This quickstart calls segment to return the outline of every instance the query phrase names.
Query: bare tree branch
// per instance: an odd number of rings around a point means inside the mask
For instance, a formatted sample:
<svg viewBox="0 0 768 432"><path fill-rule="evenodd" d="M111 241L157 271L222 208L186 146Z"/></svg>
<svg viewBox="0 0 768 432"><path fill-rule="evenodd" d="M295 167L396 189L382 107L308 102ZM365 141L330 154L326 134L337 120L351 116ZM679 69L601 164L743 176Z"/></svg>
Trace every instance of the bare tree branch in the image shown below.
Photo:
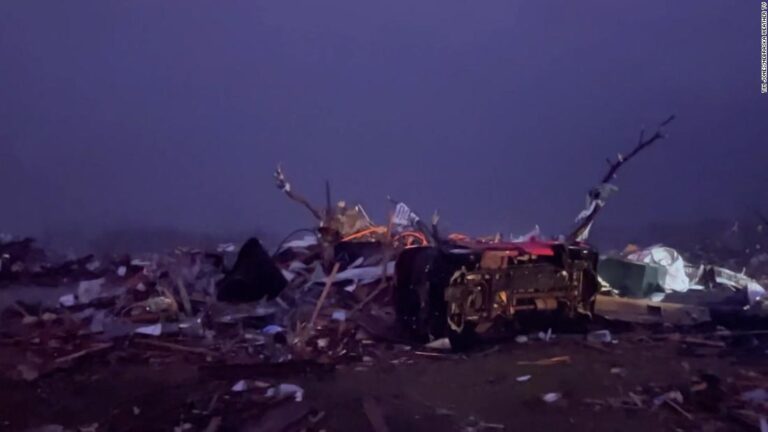
<svg viewBox="0 0 768 432"><path fill-rule="evenodd" d="M571 233L567 239L569 243L578 240L591 225L604 204L601 198L601 192L607 190L610 183L616 176L619 169L637 155L641 151L651 145L655 142L666 137L662 129L675 119L675 115L671 115L667 119L660 123L655 132L650 138L644 140L644 130L641 130L637 146L626 155L619 154L615 162L608 160L609 164L609 169L602 179L600 185L592 189L588 197L596 203L588 215L581 220L579 224Z"/></svg>
<svg viewBox="0 0 768 432"><path fill-rule="evenodd" d="M274 175L277 187L281 190L292 200L301 204L310 211L315 219L319 222L323 221L323 215L311 205L308 200L292 191L291 185L287 180L282 170L280 165L278 165Z"/></svg>

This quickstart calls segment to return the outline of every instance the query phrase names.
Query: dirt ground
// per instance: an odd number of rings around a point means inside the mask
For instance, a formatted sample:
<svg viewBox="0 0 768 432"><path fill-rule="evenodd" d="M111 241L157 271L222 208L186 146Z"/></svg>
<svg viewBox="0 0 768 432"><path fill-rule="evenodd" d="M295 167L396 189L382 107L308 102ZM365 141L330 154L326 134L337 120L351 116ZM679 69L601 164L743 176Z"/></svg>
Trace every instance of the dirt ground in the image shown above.
<svg viewBox="0 0 768 432"><path fill-rule="evenodd" d="M468 354L426 356L384 345L379 358L328 368L270 372L256 369L209 365L195 354L170 353L151 362L112 352L84 359L72 367L27 382L2 378L0 385L0 430L19 431L52 424L74 431L98 423L98 431L168 431L187 423L187 430L205 430L214 416L222 420L217 430L296 430L278 421L273 426L266 417L278 419L292 416L297 409L311 407L316 422L309 430L344 431L534 431L557 430L612 431L710 431L755 430L736 420L724 406L729 405L728 391L707 391L704 397L688 394L692 378L703 375L720 378L722 388L768 373L765 350L751 341L748 349L694 347L673 341L650 341L643 332L613 333L618 342L597 348L585 345L583 335L558 335L554 340L487 344ZM303 402L288 400L266 411L249 409L254 394L258 398L264 390L233 393L230 386L242 378L299 385L305 390ZM611 398L626 398L628 394L648 395L649 389L680 389L685 399L680 412L669 404L620 407L610 403ZM0 366L9 371L25 356L19 347L8 345L1 347ZM386 429L375 429L364 408L366 399L382 411ZM570 362L551 365L518 364L524 362L568 355ZM560 399L549 404L541 399L545 393L560 393ZM531 375L528 381L517 381L523 375Z"/></svg>

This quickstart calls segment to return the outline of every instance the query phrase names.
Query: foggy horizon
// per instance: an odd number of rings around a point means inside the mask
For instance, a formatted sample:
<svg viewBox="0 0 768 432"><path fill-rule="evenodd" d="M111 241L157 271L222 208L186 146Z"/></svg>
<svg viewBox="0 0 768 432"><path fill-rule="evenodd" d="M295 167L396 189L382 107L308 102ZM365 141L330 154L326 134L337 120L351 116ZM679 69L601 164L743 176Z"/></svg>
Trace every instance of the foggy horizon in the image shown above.
<svg viewBox="0 0 768 432"><path fill-rule="evenodd" d="M104 231L167 228L204 234L261 233L278 238L296 228L313 226L310 215L276 189L271 173L280 162L295 189L318 205L324 203L324 180L330 181L334 201L360 202L375 221L384 222L389 211L388 195L403 201L427 220L436 209L446 230L480 234L525 232L537 224L549 235L565 233L584 204L585 194L607 171L606 159L631 150L643 125L648 133L672 113L678 118L666 128L668 138L653 145L619 172L617 193L610 198L594 229L738 217L766 206L768 101L759 91L759 2L703 1L623 3L602 2L438 1L367 4L343 0L328 3L210 2L68 2L11 0L0 4L0 189L3 198L0 231L21 235L76 233L92 237Z"/></svg>

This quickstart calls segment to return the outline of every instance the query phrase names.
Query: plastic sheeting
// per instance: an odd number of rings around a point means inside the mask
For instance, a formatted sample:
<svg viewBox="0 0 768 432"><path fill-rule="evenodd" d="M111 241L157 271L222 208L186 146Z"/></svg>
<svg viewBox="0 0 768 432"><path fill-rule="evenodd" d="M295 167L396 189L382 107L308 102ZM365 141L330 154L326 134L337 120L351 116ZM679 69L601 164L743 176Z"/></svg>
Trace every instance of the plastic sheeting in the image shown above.
<svg viewBox="0 0 768 432"><path fill-rule="evenodd" d="M672 248L661 246L652 246L652 247L630 254L626 259L641 263L660 266L666 269L666 274L661 282L662 286L669 291L684 292L691 288L691 282L685 272L685 263L682 257Z"/></svg>
<svg viewBox="0 0 768 432"><path fill-rule="evenodd" d="M380 279L385 276L390 277L394 275L395 263L396 262L392 261L387 263L383 269L381 265L376 266L352 268L338 273L337 274L334 281L354 281L360 284L365 284L373 282ZM328 280L328 278L324 278L324 282Z"/></svg>
<svg viewBox="0 0 768 432"><path fill-rule="evenodd" d="M541 237L541 231L539 225L535 225L535 226L532 230L525 234L520 236L515 236L512 234L510 234L510 242L529 242Z"/></svg>

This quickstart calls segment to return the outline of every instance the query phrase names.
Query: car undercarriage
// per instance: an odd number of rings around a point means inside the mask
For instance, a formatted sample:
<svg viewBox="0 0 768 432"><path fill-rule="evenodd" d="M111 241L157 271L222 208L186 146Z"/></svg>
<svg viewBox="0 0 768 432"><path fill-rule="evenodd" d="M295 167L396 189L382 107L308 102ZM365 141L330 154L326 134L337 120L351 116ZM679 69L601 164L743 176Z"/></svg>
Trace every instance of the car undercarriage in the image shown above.
<svg viewBox="0 0 768 432"><path fill-rule="evenodd" d="M402 324L422 340L448 336L456 349L469 344L476 334L484 332L496 322L512 320L518 316L543 313L569 318L591 314L598 287L596 273L597 253L584 244L567 245L558 242L481 243L449 242L438 246L414 248L403 251L396 264L397 284L395 290L396 309Z"/></svg>

